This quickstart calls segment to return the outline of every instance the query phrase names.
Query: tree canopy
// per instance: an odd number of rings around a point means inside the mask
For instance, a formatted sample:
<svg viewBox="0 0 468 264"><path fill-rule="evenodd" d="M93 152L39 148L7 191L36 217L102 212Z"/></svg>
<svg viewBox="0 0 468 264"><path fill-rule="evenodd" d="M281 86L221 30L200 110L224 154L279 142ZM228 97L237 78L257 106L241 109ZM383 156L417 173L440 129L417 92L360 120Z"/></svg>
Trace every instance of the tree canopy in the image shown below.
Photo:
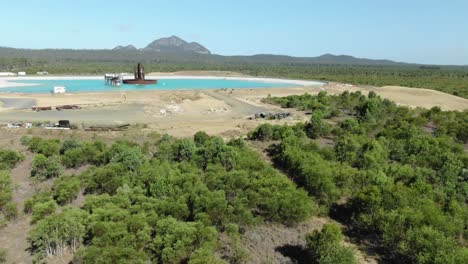
<svg viewBox="0 0 468 264"><path fill-rule="evenodd" d="M347 224L348 230L360 237L377 235L377 241L388 258L405 263L463 263L468 261L468 252L466 248L468 210L467 206L468 188L468 157L463 145L467 143L466 128L468 112L445 112L437 108L426 110L401 107L372 93L367 96L357 93L346 92L340 95L327 95L323 93L316 95L301 95L278 98L269 97L265 101L287 107L292 107L313 112L311 122L288 127L270 126L268 133L260 133L266 125L262 125L249 135L252 140L280 140L269 147L269 152L276 166L282 169L300 186L304 187L330 215ZM317 133L325 122L333 124L329 134ZM320 143L324 136L334 141L332 145L324 146ZM301 129L306 133L289 133ZM313 240L317 240L318 233Z"/></svg>
<svg viewBox="0 0 468 264"><path fill-rule="evenodd" d="M74 263L146 263L150 261L157 263L225 263L213 254L220 246L219 235L227 230L234 236L233 226L249 226L266 221L294 224L315 213L316 207L305 191L299 188L284 175L274 169L238 140L226 143L220 138L198 133L192 139L177 139L167 136L160 137L153 145L151 153L135 143L120 141L108 146L90 142L58 142L57 152L48 157L37 153L33 163L33 178L43 174L47 179L52 169L41 170L51 164L50 159L60 161L67 166L74 167L76 163L71 162L70 152L81 153L85 152L96 153L95 157L77 158L79 164L89 164L88 169L80 175L57 175L50 192L44 192L36 195L25 204L25 211L31 212L36 226L29 235L37 260L47 256L62 254L66 250L75 252ZM57 206L70 203L81 190L86 194L86 200L82 208L56 210Z"/></svg>

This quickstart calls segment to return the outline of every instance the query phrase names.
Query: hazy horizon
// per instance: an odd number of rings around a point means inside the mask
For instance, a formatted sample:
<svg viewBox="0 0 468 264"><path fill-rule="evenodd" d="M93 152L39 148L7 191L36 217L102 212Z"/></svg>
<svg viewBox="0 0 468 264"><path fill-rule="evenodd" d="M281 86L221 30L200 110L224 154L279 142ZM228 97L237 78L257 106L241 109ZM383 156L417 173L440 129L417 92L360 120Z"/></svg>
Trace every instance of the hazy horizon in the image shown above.
<svg viewBox="0 0 468 264"><path fill-rule="evenodd" d="M215 54L224 55L240 55L271 54L301 57L315 57L325 54L348 55L360 58L381 59L412 63L450 65L468 65L468 35L464 33L468 27L468 17L464 12L468 7L468 1L455 0L445 4L435 0L425 1L417 0L409 2L400 0L384 3L367 0L363 1L316 1L294 0L286 2L275 0L261 0L254 3L245 0L202 3L193 0L169 1L140 1L136 4L127 0L114 1L110 4L86 0L78 2L68 1L45 0L38 2L27 1L3 3L6 11L0 18L4 38L0 42L3 47L39 49L111 49L118 45L132 45L141 49L155 39L175 35L187 41L199 42Z"/></svg>

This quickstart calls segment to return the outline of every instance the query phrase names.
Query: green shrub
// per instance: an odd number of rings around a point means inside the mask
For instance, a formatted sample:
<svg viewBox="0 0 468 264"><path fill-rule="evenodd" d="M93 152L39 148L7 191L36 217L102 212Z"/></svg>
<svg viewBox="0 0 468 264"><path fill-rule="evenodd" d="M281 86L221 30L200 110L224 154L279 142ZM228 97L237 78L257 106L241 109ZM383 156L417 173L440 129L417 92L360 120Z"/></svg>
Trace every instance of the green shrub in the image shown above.
<svg viewBox="0 0 468 264"><path fill-rule="evenodd" d="M68 168L77 168L81 166L86 164L89 158L84 152L83 154L83 149L79 148L73 148L75 149L70 149L66 150L61 159L64 166Z"/></svg>
<svg viewBox="0 0 468 264"><path fill-rule="evenodd" d="M61 159L60 156L52 156L48 158L42 154L36 154L33 161L32 165L31 176L39 180L44 180L55 177L59 177L63 172L63 167L61 163Z"/></svg>
<svg viewBox="0 0 468 264"><path fill-rule="evenodd" d="M21 144L24 146L29 146L30 142L31 144L32 137L30 136L22 136L20 139Z"/></svg>
<svg viewBox="0 0 468 264"><path fill-rule="evenodd" d="M11 169L12 168L16 166L16 164L24 160L25 156L15 151L7 150L0 150L0 163L6 164L7 167Z"/></svg>
<svg viewBox="0 0 468 264"><path fill-rule="evenodd" d="M128 170L134 172L145 162L147 158L142 152L139 146L128 144L125 142L120 142L113 144L111 148L106 152L106 160L110 163L120 163L124 165Z"/></svg>
<svg viewBox="0 0 468 264"><path fill-rule="evenodd" d="M13 191L13 188L11 180L10 175L7 171L0 171L0 210L11 200Z"/></svg>
<svg viewBox="0 0 468 264"><path fill-rule="evenodd" d="M60 148L60 150L59 152L62 156L67 150L75 149L81 147L82 143L79 141L75 139L66 139L68 140L64 140Z"/></svg>
<svg viewBox="0 0 468 264"><path fill-rule="evenodd" d="M0 250L0 263L6 263L7 259L7 252L5 250L1 249Z"/></svg>
<svg viewBox="0 0 468 264"><path fill-rule="evenodd" d="M173 151L175 160L180 162L185 160L186 161L190 161L195 154L197 150L197 148L195 144L192 140L185 139L181 139L176 141L173 146Z"/></svg>
<svg viewBox="0 0 468 264"><path fill-rule="evenodd" d="M52 188L52 194L54 199L60 204L70 203L74 199L75 199L79 192L81 188L81 183L78 177L74 176L62 176L54 181Z"/></svg>
<svg viewBox="0 0 468 264"><path fill-rule="evenodd" d="M35 194L30 198L25 199L23 211L28 214L32 212L32 209L35 204L40 203L45 203L53 200L50 192L40 192Z"/></svg>
<svg viewBox="0 0 468 264"><path fill-rule="evenodd" d="M17 218L18 214L18 212L16 203L9 202L11 203L6 204L4 208L3 209L3 213L6 219L8 220L12 220Z"/></svg>
<svg viewBox="0 0 468 264"><path fill-rule="evenodd" d="M87 172L83 174L83 180L86 192L96 193L101 194L105 193L112 194L116 194L118 188L128 181L128 172L123 164L119 163L112 163L93 170L93 168Z"/></svg>
<svg viewBox="0 0 468 264"><path fill-rule="evenodd" d="M216 239L217 233L215 229L211 227L206 227L199 223L182 222L172 218L167 218L157 222L157 227L156 229L158 233L157 237L153 242L152 248L154 248L156 255L161 256L162 262L165 263L180 263L186 260L190 260L194 253L202 249L208 250L209 255L213 255L216 243Z"/></svg>
<svg viewBox="0 0 468 264"><path fill-rule="evenodd" d="M343 236L341 230L339 226L335 224L326 224L320 232L316 230L311 234L307 235L307 244L309 249L311 250L314 261L314 263L327 264L351 264L356 263L356 259L354 253L351 249L346 247L342 245Z"/></svg>
<svg viewBox="0 0 468 264"><path fill-rule="evenodd" d="M210 137L206 132L200 131L194 135L194 141L197 146L200 146L205 144L210 138Z"/></svg>
<svg viewBox="0 0 468 264"><path fill-rule="evenodd" d="M330 133L331 129L331 126L323 121L323 118L324 114L320 111L318 110L313 112L310 122L306 124L306 132L309 137L313 139L315 139L321 137L326 136Z"/></svg>
<svg viewBox="0 0 468 264"><path fill-rule="evenodd" d="M32 211L32 222L34 223L45 218L45 217L54 213L57 207L57 203L55 201L51 200L43 203L35 203L32 208L31 213Z"/></svg>
<svg viewBox="0 0 468 264"><path fill-rule="evenodd" d="M37 262L45 257L49 257L55 255L60 255L68 251L73 253L76 252L83 242L86 231L87 214L81 210L77 209L66 208L62 213L51 215L39 221L35 227L31 230L29 237L32 249L36 254L35 259Z"/></svg>
<svg viewBox="0 0 468 264"><path fill-rule="evenodd" d="M67 148L62 156L62 162L66 167L71 168L76 168L88 164L92 164L97 165L103 163L105 158L105 154L106 147L104 143L97 141L92 143L86 142L72 148ZM108 160L104 161L108 163Z"/></svg>
<svg viewBox="0 0 468 264"><path fill-rule="evenodd" d="M33 152L45 155L47 157L49 157L53 155L58 155L61 147L60 141L58 140L53 140L55 139L48 140L37 137L33 137L29 143L29 150Z"/></svg>

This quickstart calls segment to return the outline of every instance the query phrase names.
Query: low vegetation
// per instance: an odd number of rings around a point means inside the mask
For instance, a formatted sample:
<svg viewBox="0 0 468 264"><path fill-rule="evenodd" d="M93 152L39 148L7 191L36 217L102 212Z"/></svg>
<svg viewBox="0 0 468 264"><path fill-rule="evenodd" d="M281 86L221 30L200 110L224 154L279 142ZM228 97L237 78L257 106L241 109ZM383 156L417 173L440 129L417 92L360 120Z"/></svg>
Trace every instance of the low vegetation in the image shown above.
<svg viewBox="0 0 468 264"><path fill-rule="evenodd" d="M15 151L7 150L0 150L0 226L2 226L8 221L13 219L17 217L17 209L16 204L12 202L12 196L14 187L11 179L10 170L16 166L20 162L25 159L22 154Z"/></svg>
<svg viewBox="0 0 468 264"><path fill-rule="evenodd" d="M304 95L281 98L266 98L267 102L314 112L309 123L292 126L261 125L248 136L253 140L276 140L269 148L269 152L276 166L284 171L300 186L316 199L324 212L347 225L348 233L358 239L374 239L375 244L386 258L401 263L464 263L468 261L468 251L466 247L468 210L466 202L468 186L468 157L465 151L468 112L444 112L437 108L426 110L400 107L371 93L367 97L357 93L346 93L330 96L323 92L317 95ZM318 233L308 239L317 248ZM316 248L319 259L322 253Z"/></svg>
<svg viewBox="0 0 468 264"><path fill-rule="evenodd" d="M468 140L467 129L468 112L445 112L437 108L426 110L401 107L372 93L366 97L358 92L331 96L322 91L317 95L300 95L281 98L267 97L264 102L311 112L310 121L293 125L263 124L248 134L248 139L268 142L267 152L274 166L266 162L241 138L228 141L199 132L192 138L178 139L167 135L150 137L143 145L121 140L108 145L102 141L59 140L25 136L20 141L33 155L31 178L33 183L48 186L24 201L24 214L30 214L32 229L29 235L30 248L36 262L43 262L49 257L73 253L73 263L244 263L248 258L241 242L244 230L266 223L277 223L292 226L314 215L328 216L341 224L332 223L307 235L304 242L306 252L314 263L357 263L355 252L348 245L350 241L365 242L387 261L402 263L468 263L467 236L468 156L464 147ZM0 150L0 218L3 224L18 216L17 205L12 203L13 187L10 172L25 157L16 151ZM64 172L79 168L74 174Z"/></svg>
<svg viewBox="0 0 468 264"><path fill-rule="evenodd" d="M37 261L49 256L61 255L67 252L75 252L74 263L145 263L149 260L156 263L222 263L244 258L244 254L239 246L239 233L243 228L265 222L277 222L289 225L295 224L316 213L315 204L302 189L298 189L293 182L266 163L257 154L246 147L242 139L234 140L226 144L222 139L199 132L191 139L177 139L164 135L150 146L143 147L130 142L118 142L110 146L100 142L57 141L37 138L22 139L29 149L36 152L31 176L40 181L55 179L51 191L38 193L24 203L25 213L32 213L32 222L36 224L30 235L32 251ZM231 255L222 257L214 254L221 246L219 236L223 233L230 237L234 251ZM88 166L85 172L78 175L64 175L59 168L63 165L67 167ZM80 209L69 205L81 191L86 195L86 200ZM61 210L57 210L59 205L64 206Z"/></svg>
<svg viewBox="0 0 468 264"><path fill-rule="evenodd" d="M336 224L326 224L321 231L315 231L307 236L307 245L310 250L312 254L313 263L328 264L351 264L356 263L356 259L353 250L348 247L343 245L343 235L340 227Z"/></svg>

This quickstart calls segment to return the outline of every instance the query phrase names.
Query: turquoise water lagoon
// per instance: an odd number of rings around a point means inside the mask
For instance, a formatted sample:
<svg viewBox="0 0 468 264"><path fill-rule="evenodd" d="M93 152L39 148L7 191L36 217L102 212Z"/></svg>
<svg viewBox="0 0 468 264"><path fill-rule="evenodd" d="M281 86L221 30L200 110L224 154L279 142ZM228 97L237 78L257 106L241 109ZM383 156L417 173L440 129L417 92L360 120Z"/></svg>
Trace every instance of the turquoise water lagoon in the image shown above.
<svg viewBox="0 0 468 264"><path fill-rule="evenodd" d="M106 83L104 79L98 80L25 80L11 81L13 82L29 84L36 84L31 86L22 86L1 88L0 92L31 93L48 93L52 92L54 86L65 86L68 93L99 92L132 91L168 90L187 90L210 89L242 89L265 88L283 88L301 85L289 83L273 82L253 80L221 79L159 79L157 85L131 85L123 84L119 86L112 86Z"/></svg>

